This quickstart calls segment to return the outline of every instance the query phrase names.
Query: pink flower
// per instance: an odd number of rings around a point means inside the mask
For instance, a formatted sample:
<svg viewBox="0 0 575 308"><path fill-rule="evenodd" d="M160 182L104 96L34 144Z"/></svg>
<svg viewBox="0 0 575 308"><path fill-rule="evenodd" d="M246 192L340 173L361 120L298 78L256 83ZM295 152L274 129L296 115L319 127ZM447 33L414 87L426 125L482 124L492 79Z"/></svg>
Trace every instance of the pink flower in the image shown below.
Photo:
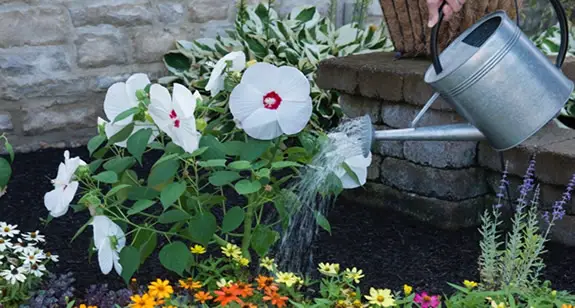
<svg viewBox="0 0 575 308"><path fill-rule="evenodd" d="M414 302L418 304L423 308L434 308L438 307L440 303L440 299L438 295L429 296L426 292L423 292L415 295Z"/></svg>

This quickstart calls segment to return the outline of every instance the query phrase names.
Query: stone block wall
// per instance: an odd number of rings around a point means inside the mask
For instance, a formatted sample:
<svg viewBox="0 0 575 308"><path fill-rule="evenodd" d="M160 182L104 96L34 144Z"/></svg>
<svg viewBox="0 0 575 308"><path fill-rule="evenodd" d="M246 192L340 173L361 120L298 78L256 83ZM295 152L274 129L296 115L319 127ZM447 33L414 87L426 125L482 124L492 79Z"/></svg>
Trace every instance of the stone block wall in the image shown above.
<svg viewBox="0 0 575 308"><path fill-rule="evenodd" d="M94 135L97 116L102 115L102 104L107 88L115 82L124 81L133 73L144 72L154 79L168 74L161 61L163 54L174 47L175 39L191 40L203 37L212 37L232 26L236 11L235 0L0 0L0 134L6 131L19 152L31 151L44 147L67 147L85 144L90 137ZM287 14L294 6L311 3L303 0L277 0L275 6L281 14ZM322 13L327 13L330 0L320 0L315 3ZM375 0L372 9L372 20L382 13ZM249 4L259 3L259 0L248 0Z"/></svg>
<svg viewBox="0 0 575 308"><path fill-rule="evenodd" d="M452 229L475 226L480 223L479 218L485 207L494 204L501 170L499 154L483 142L439 141L383 141L375 144L372 151L374 159L368 174L368 182L365 187L349 191L345 197L351 201L370 205L395 209L442 228ZM341 93L340 105L347 116L354 117L370 114L377 129L406 128L433 92L423 80L424 73L431 63L427 60L411 59L394 60L392 53L373 53L326 60L320 64L318 82L321 88L337 90ZM508 160L511 184L510 191L513 198L517 196L516 190L526 169L530 156L536 154L536 177L541 187L541 208L546 211L559 198L575 169L575 131L558 127L551 122L536 135L518 147L503 153L504 159ZM419 126L459 123L464 121L449 105L440 99L424 114ZM554 234L555 239L575 246L575 202L571 201L567 206L567 215L558 225ZM575 61L569 58L563 70L571 79L575 79Z"/></svg>

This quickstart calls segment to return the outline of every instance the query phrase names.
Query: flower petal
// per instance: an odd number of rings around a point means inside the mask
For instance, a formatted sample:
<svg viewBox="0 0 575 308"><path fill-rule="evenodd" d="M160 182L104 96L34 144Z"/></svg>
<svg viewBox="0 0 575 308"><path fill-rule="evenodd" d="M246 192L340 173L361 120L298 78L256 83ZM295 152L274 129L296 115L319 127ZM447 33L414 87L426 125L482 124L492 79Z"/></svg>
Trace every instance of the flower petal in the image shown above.
<svg viewBox="0 0 575 308"><path fill-rule="evenodd" d="M149 106L149 113L155 123L158 127L172 138L169 128L173 123L169 116L172 109L172 103L170 94L168 90L164 87L157 84L151 85L150 94L151 103Z"/></svg>
<svg viewBox="0 0 575 308"><path fill-rule="evenodd" d="M173 142L183 148L187 153L191 153L199 148L199 134L196 130L195 120L196 119L192 118L181 120L179 128L173 128L172 130L174 134Z"/></svg>
<svg viewBox="0 0 575 308"><path fill-rule="evenodd" d="M122 272L122 266L119 261L120 259L118 254L116 253L114 253L114 257L113 261L114 265L114 268L117 274L121 276Z"/></svg>
<svg viewBox="0 0 575 308"><path fill-rule="evenodd" d="M148 84L152 83L151 82L147 75L142 73L136 73L129 77L127 81L126 82L126 86L127 94L131 100L132 100L134 105L137 106L138 102L138 100L136 94L137 90L144 90Z"/></svg>
<svg viewBox="0 0 575 308"><path fill-rule="evenodd" d="M193 117L196 106L196 98L192 95L191 91L182 85L174 82L173 91L173 104L177 113L180 118L186 118Z"/></svg>
<svg viewBox="0 0 575 308"><path fill-rule="evenodd" d="M118 115L127 110L133 107L137 106L130 98L127 93L126 84L122 82L120 82L112 85L108 90L105 97L104 104L104 112L109 121L113 122ZM130 116L114 124L125 125L129 124L132 120L134 116Z"/></svg>
<svg viewBox="0 0 575 308"><path fill-rule="evenodd" d="M109 235L112 223L111 219L106 216L101 215L94 216L91 224L93 227L94 242L94 246L99 249L103 245L104 241Z"/></svg>
<svg viewBox="0 0 575 308"><path fill-rule="evenodd" d="M125 125L120 125L116 124L108 123L104 125L104 130L107 138L109 139L118 133L124 128L127 126ZM115 143L116 146L125 148L126 146L127 148L127 140L126 140L119 142Z"/></svg>
<svg viewBox="0 0 575 308"><path fill-rule="evenodd" d="M302 102L284 101L282 103L277 110L278 117L278 122L281 128L284 133L290 135L298 133L306 126L310 119L312 114L313 109L312 105L311 98L308 96L306 101Z"/></svg>
<svg viewBox="0 0 575 308"><path fill-rule="evenodd" d="M342 185L344 189L351 189L356 188L365 184L367 180L367 168L371 163L372 157L371 152L366 159L363 155L359 155L346 159L345 163L348 165L351 170L355 175L359 181L359 184L352 176L346 172L343 176L338 175L342 181Z"/></svg>
<svg viewBox="0 0 575 308"><path fill-rule="evenodd" d="M245 68L246 64L246 58L245 54L241 51L236 51L230 53L223 58L227 61L231 60L232 64L230 68L231 71L235 71L237 72L241 71Z"/></svg>
<svg viewBox="0 0 575 308"><path fill-rule="evenodd" d="M205 88L206 90L211 92L212 97L216 96L224 87L224 78L222 75L227 64L221 58L216 64L210 75L208 82Z"/></svg>
<svg viewBox="0 0 575 308"><path fill-rule="evenodd" d="M309 99L311 86L309 81L305 75L301 71L294 67L287 66L283 66L277 69L281 78L281 82L278 83L275 88L276 91L280 96L284 100L299 102L303 102Z"/></svg>
<svg viewBox="0 0 575 308"><path fill-rule="evenodd" d="M370 166L372 161L372 156L371 151L367 157L365 157L362 155L357 155L346 159L345 161L352 169L355 168L355 169L366 168Z"/></svg>
<svg viewBox="0 0 575 308"><path fill-rule="evenodd" d="M278 87L279 83L281 83L283 79L280 74L280 70L275 66L271 64L263 62L259 62L247 68L242 77L241 83L246 83L252 85L262 96L272 91L276 91Z"/></svg>
<svg viewBox="0 0 575 308"><path fill-rule="evenodd" d="M67 213L69 208L70 204L74 198L78 188L79 183L75 181L67 185L57 185L53 190L49 192L44 195L44 202L45 206L49 211L51 216L55 218L61 217Z"/></svg>
<svg viewBox="0 0 575 308"><path fill-rule="evenodd" d="M251 115L257 110L263 107L263 94L252 85L247 83L239 83L233 90L230 96L229 103L229 107L231 112L235 119L241 122Z"/></svg>
<svg viewBox="0 0 575 308"><path fill-rule="evenodd" d="M281 135L282 131L278 123L277 118L277 113L276 111L263 108L260 108L253 113L243 121L242 120L241 125L244 130L250 137L261 140L270 140L275 138Z"/></svg>
<svg viewBox="0 0 575 308"><path fill-rule="evenodd" d="M114 255L111 245L110 240L107 236L98 248L98 259L100 268L102 273L105 275L109 274L113 267Z"/></svg>

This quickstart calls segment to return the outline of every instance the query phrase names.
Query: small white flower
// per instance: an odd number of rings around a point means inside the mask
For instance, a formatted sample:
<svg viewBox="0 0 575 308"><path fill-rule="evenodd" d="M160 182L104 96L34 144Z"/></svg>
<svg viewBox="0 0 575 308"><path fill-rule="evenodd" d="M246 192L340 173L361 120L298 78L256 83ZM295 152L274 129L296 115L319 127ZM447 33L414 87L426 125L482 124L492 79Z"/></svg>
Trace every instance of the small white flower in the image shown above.
<svg viewBox="0 0 575 308"><path fill-rule="evenodd" d="M49 252L46 253L47 258L53 262L59 262L59 256L54 254L52 254Z"/></svg>
<svg viewBox="0 0 575 308"><path fill-rule="evenodd" d="M126 241L125 235L121 228L106 216L99 215L93 217L92 223L94 235L94 245L98 252L98 257L99 265L103 274L108 275L113 267L120 276L122 272L122 267L119 261L119 254L125 245Z"/></svg>
<svg viewBox="0 0 575 308"><path fill-rule="evenodd" d="M26 273L26 269L22 267L15 267L14 265L10 265L10 269L5 270L1 272L0 271L0 276L2 277L11 284L13 285L19 282L23 282L26 280L26 276L24 274Z"/></svg>
<svg viewBox="0 0 575 308"><path fill-rule="evenodd" d="M104 112L109 121L98 118L98 126L103 125L106 135L108 139L115 135L132 122L134 122L134 128L131 135L142 129L148 128L152 129L152 134L149 141L150 144L157 136L159 132L153 124L148 122L134 121L133 114L124 119L114 123L115 118L123 112L135 107L138 107L139 103L136 93L139 90L143 90L151 83L146 74L138 73L129 77L126 82L120 82L113 84L108 90L104 102ZM120 147L127 147L127 139L114 144Z"/></svg>
<svg viewBox="0 0 575 308"><path fill-rule="evenodd" d="M223 74L229 60L231 62L230 71L235 72L239 72L243 70L246 66L246 58L245 54L241 51L236 51L228 54L223 57L215 64L205 89L211 92L212 97L216 96L220 91L224 89L224 83L225 77Z"/></svg>
<svg viewBox="0 0 575 308"><path fill-rule="evenodd" d="M66 150L64 154L65 161L59 165L58 171L56 179L52 180L54 187L54 189L44 195L44 203L51 216L55 218L60 217L66 214L79 186L79 182L73 180L75 179L74 175L78 167L88 165L78 157L70 159L70 153Z"/></svg>
<svg viewBox="0 0 575 308"><path fill-rule="evenodd" d="M23 241L20 239L18 239L17 243L13 243L13 244L12 248L14 253L24 255L31 251L33 251L37 248L31 243Z"/></svg>
<svg viewBox="0 0 575 308"><path fill-rule="evenodd" d="M149 107L149 113L158 127L170 137L175 144L183 148L186 152L191 153L197 149L199 145L200 134L196 129L196 122L194 114L199 94L192 94L186 87L176 83L173 88L173 93L171 96L168 89L158 84L151 85L150 94L151 103Z"/></svg>
<svg viewBox="0 0 575 308"><path fill-rule="evenodd" d="M26 262L23 266L23 268L25 271L25 272L33 275L37 277L42 277L46 271L46 269L45 265L41 264L28 263L27 265Z"/></svg>
<svg viewBox="0 0 575 308"><path fill-rule="evenodd" d="M41 242L45 242L45 236L40 234L41 233L37 230L33 232L28 232L24 235L23 236L24 239L31 242L37 242L35 243Z"/></svg>
<svg viewBox="0 0 575 308"><path fill-rule="evenodd" d="M7 249L11 249L12 247L12 243L6 239L0 237L0 252L2 252L6 250Z"/></svg>
<svg viewBox="0 0 575 308"><path fill-rule="evenodd" d="M0 236L3 237L13 237L18 234L21 232L18 230L17 229L17 225L14 225L8 224L4 222L0 222Z"/></svg>
<svg viewBox="0 0 575 308"><path fill-rule="evenodd" d="M232 91L229 101L229 106L234 119L245 132L253 138L263 140L271 140L283 134L291 135L299 133L308 123L312 114L312 101L310 95L310 83L303 73L296 68L287 66L277 67L269 63L259 62L249 67L244 73L240 82Z"/></svg>
<svg viewBox="0 0 575 308"><path fill-rule="evenodd" d="M222 278L216 282L216 285L220 288L226 287L231 285L233 284L233 280L228 280L227 282L225 278Z"/></svg>
<svg viewBox="0 0 575 308"><path fill-rule="evenodd" d="M24 264L34 264L38 263L42 260L46 259L46 255L39 250L37 249L30 249L28 250L23 252L19 257L20 259L24 261Z"/></svg>

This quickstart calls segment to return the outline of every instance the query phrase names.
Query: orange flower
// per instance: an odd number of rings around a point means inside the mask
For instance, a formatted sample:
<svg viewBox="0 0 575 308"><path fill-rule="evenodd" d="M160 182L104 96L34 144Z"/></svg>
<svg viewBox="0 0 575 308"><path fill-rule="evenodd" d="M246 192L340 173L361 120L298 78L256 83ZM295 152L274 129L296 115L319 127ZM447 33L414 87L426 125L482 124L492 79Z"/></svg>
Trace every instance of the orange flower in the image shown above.
<svg viewBox="0 0 575 308"><path fill-rule="evenodd" d="M205 304L206 301L213 299L213 295L212 297L210 294L203 291L200 291L194 294L194 296L195 300L203 304Z"/></svg>
<svg viewBox="0 0 575 308"><path fill-rule="evenodd" d="M237 296L241 295L241 291L238 289L237 284L233 284L232 286L228 287L222 287L221 290L215 291L214 292L217 296L217 298L213 301L218 302L219 302L222 307L225 307L228 303L232 302L236 302L240 304L241 305L243 305L243 302Z"/></svg>
<svg viewBox="0 0 575 308"><path fill-rule="evenodd" d="M236 284L237 288L240 292L240 295L238 296L245 298L253 295L253 290L252 286L246 283L240 282Z"/></svg>
<svg viewBox="0 0 575 308"><path fill-rule="evenodd" d="M258 284L258 290L264 290L264 292L266 292L277 291L279 288L274 282L273 278L271 277L259 275L256 279L256 280Z"/></svg>
<svg viewBox="0 0 575 308"><path fill-rule="evenodd" d="M286 302L289 298L285 296L282 296L275 291L270 291L272 292L266 292L266 294L263 298L264 301L271 301L271 304L279 308L284 307L286 306Z"/></svg>
<svg viewBox="0 0 575 308"><path fill-rule="evenodd" d="M184 281L185 280L179 280L180 287L184 288L185 289L192 289L190 290L200 289L202 286L201 282L197 281L195 281L191 278L189 278Z"/></svg>

